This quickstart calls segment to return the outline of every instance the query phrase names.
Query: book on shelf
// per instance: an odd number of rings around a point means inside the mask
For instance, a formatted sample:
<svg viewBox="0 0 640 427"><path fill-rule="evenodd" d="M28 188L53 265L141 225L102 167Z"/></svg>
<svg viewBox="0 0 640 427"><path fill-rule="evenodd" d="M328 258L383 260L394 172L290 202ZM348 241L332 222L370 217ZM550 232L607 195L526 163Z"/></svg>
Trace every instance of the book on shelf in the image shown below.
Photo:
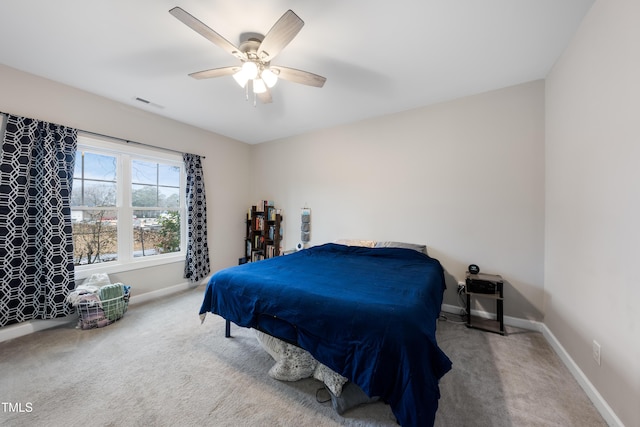
<svg viewBox="0 0 640 427"><path fill-rule="evenodd" d="M267 258L272 258L281 255L279 249L279 245L275 244L270 244L265 247L265 253Z"/></svg>
<svg viewBox="0 0 640 427"><path fill-rule="evenodd" d="M276 219L277 209L273 207L269 207L267 210L267 215L268 221L276 221Z"/></svg>
<svg viewBox="0 0 640 427"><path fill-rule="evenodd" d="M260 235L255 235L257 236L254 236L253 244L253 248L257 250L263 246L265 241L265 237Z"/></svg>
<svg viewBox="0 0 640 427"><path fill-rule="evenodd" d="M256 205L256 212L263 212L265 211L265 207L274 207L274 201L264 200L260 200Z"/></svg>
<svg viewBox="0 0 640 427"><path fill-rule="evenodd" d="M254 262L262 260L265 258L263 253L260 251L254 251L251 257L251 261Z"/></svg>
<svg viewBox="0 0 640 427"><path fill-rule="evenodd" d="M256 216L254 220L254 229L257 230L264 230L264 217L262 216Z"/></svg>

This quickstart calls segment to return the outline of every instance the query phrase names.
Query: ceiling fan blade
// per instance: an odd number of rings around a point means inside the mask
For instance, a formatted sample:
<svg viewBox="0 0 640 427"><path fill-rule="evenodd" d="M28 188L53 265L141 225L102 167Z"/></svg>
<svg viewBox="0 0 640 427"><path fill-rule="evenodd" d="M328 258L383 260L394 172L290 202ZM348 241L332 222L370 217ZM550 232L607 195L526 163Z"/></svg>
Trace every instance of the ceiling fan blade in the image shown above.
<svg viewBox="0 0 640 427"><path fill-rule="evenodd" d="M287 10L273 26L265 36L258 50L258 58L264 62L270 62L285 46L289 44L302 28L305 22L295 14L292 10Z"/></svg>
<svg viewBox="0 0 640 427"><path fill-rule="evenodd" d="M188 76L198 79L204 79L213 78L235 74L236 72L240 71L241 67L239 66L229 66L231 67L226 67L206 70L192 73Z"/></svg>
<svg viewBox="0 0 640 427"><path fill-rule="evenodd" d="M317 87L323 87L324 83L326 82L326 78L309 72L295 69L287 67L277 66L270 66L270 69L275 71L279 78L293 82L306 85Z"/></svg>
<svg viewBox="0 0 640 427"><path fill-rule="evenodd" d="M175 7L168 11L175 17L189 27L219 47L236 57L242 60L246 60L246 55L230 42L199 20L179 7Z"/></svg>

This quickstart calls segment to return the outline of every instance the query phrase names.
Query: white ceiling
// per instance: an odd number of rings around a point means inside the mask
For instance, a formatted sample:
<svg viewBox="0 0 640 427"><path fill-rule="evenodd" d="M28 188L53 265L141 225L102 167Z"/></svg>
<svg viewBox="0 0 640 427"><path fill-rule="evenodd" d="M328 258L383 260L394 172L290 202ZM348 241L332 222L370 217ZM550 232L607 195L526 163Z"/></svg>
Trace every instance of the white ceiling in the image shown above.
<svg viewBox="0 0 640 427"><path fill-rule="evenodd" d="M226 0L2 0L0 7L0 63L248 143L253 144L372 117L379 116L538 79L544 78L564 49L594 0L324 0ZM323 89L281 81L272 89L273 104L246 102L244 92L230 76L198 81L186 75L194 71L239 64L238 60L181 23L167 11L178 5L236 45L242 32L266 33L284 12L291 8L306 24L295 38L272 63L309 71L328 78ZM151 101L149 106L134 99L138 97Z"/></svg>

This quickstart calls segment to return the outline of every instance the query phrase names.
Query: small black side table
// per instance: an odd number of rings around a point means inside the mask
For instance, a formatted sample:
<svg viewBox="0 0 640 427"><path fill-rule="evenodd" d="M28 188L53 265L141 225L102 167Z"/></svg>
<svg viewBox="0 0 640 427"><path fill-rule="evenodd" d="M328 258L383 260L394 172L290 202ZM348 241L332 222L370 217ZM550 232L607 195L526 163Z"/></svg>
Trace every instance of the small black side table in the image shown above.
<svg viewBox="0 0 640 427"><path fill-rule="evenodd" d="M503 315L503 305L504 301L503 286L503 278L499 275L492 275L480 273L474 274L466 272L466 284L465 288L467 308L467 318L466 327L473 328L505 335ZM471 303L472 297L480 298L493 299L496 301L496 319L487 319L471 315Z"/></svg>

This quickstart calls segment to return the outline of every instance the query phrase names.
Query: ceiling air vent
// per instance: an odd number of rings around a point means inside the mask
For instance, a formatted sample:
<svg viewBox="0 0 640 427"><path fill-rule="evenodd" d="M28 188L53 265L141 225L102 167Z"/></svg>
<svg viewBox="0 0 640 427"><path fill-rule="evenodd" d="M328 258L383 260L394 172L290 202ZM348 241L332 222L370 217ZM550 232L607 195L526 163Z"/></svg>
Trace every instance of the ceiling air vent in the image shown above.
<svg viewBox="0 0 640 427"><path fill-rule="evenodd" d="M164 106L157 104L143 98L139 97L135 97L134 100L145 104L151 106L156 107L154 108L164 109Z"/></svg>

